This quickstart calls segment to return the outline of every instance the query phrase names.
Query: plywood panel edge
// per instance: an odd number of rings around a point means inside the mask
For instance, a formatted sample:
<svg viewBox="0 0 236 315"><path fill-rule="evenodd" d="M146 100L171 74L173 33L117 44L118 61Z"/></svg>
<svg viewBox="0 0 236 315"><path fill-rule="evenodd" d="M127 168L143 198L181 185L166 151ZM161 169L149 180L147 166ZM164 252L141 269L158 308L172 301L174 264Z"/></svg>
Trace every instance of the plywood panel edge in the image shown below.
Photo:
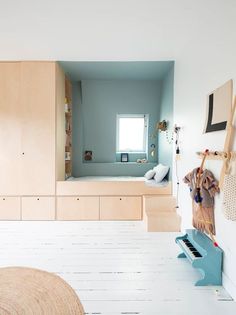
<svg viewBox="0 0 236 315"><path fill-rule="evenodd" d="M55 94L56 92L56 180L64 180L65 178L65 108L64 110L65 104L65 74L57 62L56 64L56 89Z"/></svg>

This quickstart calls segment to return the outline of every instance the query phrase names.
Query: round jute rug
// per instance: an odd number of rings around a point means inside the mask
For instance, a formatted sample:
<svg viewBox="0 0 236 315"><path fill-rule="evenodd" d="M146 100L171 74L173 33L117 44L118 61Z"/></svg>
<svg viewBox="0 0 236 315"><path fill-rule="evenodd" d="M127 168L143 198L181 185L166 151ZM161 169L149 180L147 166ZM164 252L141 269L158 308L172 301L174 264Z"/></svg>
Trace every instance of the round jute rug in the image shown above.
<svg viewBox="0 0 236 315"><path fill-rule="evenodd" d="M51 273L36 269L21 267L9 267L5 268L0 268L0 314L3 315L84 315L84 311L79 299L74 290L60 277Z"/></svg>

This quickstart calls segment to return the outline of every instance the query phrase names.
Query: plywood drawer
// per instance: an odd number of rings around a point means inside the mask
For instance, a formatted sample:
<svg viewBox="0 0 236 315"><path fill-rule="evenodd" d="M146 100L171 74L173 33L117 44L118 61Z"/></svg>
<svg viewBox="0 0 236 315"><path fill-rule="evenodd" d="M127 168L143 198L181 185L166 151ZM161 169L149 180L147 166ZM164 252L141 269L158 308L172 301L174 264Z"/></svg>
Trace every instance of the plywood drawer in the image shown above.
<svg viewBox="0 0 236 315"><path fill-rule="evenodd" d="M1 196L0 199L0 220L20 220L21 218L21 212L20 197L7 197Z"/></svg>
<svg viewBox="0 0 236 315"><path fill-rule="evenodd" d="M132 197L130 196L118 196L120 197L115 196L113 197L100 197L100 220L141 220L142 218L142 202L141 197L137 196Z"/></svg>
<svg viewBox="0 0 236 315"><path fill-rule="evenodd" d="M82 197L79 196L75 197L57 197L57 220L99 220L99 197Z"/></svg>
<svg viewBox="0 0 236 315"><path fill-rule="evenodd" d="M53 197L43 197L37 196L39 197L34 196L36 197L22 197L22 220L55 220L55 198Z"/></svg>

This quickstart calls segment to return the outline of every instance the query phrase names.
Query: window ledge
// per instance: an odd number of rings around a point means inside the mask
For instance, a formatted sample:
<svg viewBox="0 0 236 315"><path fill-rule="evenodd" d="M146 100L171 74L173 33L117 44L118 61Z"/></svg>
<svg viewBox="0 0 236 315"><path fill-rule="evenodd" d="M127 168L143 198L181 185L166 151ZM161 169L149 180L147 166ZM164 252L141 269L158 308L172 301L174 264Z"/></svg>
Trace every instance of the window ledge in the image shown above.
<svg viewBox="0 0 236 315"><path fill-rule="evenodd" d="M119 162L121 161L113 162L99 162L87 161L83 161L83 164L111 164L118 165L116 164L129 165L149 165L156 164L158 163L154 161L154 162L139 163L137 162Z"/></svg>

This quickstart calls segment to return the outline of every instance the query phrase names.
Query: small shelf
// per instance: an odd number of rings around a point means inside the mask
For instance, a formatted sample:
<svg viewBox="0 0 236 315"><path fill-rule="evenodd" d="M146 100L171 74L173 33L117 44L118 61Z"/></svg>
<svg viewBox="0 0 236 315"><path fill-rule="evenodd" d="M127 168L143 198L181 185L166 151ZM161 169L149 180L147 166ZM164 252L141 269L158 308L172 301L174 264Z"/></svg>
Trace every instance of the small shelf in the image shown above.
<svg viewBox="0 0 236 315"><path fill-rule="evenodd" d="M65 146L65 178L71 177L72 173L72 88L71 83L68 78L65 78L65 137L66 141Z"/></svg>

